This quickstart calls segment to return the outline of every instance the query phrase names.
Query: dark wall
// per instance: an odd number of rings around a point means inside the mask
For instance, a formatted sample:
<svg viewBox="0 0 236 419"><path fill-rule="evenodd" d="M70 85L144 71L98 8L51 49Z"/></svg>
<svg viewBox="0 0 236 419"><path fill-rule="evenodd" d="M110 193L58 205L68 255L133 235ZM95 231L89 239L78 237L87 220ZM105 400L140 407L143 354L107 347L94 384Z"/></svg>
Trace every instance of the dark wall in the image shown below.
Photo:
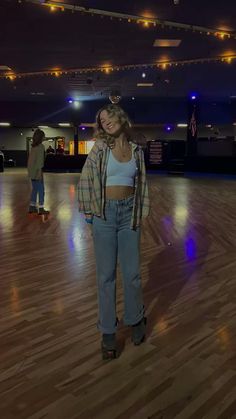
<svg viewBox="0 0 236 419"><path fill-rule="evenodd" d="M4 150L5 166L9 165L8 164L8 159L13 160L15 166L16 165L18 167L26 167L27 163L27 152L22 150ZM10 165L10 162L9 163Z"/></svg>
<svg viewBox="0 0 236 419"><path fill-rule="evenodd" d="M108 100L99 100L95 101L84 101L78 110L73 109L73 105L70 105L65 102L0 102L0 120L10 122L17 126L30 125L37 125L49 123L68 122L94 122L96 113L101 106L108 103ZM187 121L188 115L188 102L181 99L177 100L165 99L161 100L137 98L134 100L122 100L120 104L128 113L131 119L134 123L145 123L149 124L164 123L175 123ZM226 124L236 122L236 107L235 102L206 102L199 100L199 123L206 124Z"/></svg>

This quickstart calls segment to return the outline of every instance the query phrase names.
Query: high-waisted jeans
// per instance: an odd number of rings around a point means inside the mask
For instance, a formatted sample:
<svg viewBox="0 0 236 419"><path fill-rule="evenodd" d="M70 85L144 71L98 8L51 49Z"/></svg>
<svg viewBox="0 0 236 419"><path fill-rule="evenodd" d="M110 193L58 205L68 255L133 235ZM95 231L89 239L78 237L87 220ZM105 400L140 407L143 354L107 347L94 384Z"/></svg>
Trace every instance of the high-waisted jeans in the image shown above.
<svg viewBox="0 0 236 419"><path fill-rule="evenodd" d="M119 260L123 280L124 300L124 324L129 325L133 325L139 322L144 316L144 311L140 271L140 229L134 230L130 229L131 218L133 205L133 196L128 198L120 200L107 200L105 206L105 220L95 216L93 222L93 234L97 274L98 296L99 314L98 327L101 332L108 334L115 333L117 326L116 303L116 274L117 260Z"/></svg>

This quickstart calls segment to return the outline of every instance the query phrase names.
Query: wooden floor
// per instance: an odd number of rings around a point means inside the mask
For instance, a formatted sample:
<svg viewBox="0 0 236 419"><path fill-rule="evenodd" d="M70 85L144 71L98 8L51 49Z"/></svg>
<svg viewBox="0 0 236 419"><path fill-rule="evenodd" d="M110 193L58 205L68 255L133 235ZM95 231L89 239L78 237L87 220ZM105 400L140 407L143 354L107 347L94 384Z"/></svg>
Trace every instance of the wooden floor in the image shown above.
<svg viewBox="0 0 236 419"><path fill-rule="evenodd" d="M44 223L37 219L29 219L26 213L29 195L29 184L24 170L10 169L0 175L0 219L1 249L0 284L0 419L174 419L223 419L236 418L236 179L213 177L177 177L149 174L152 214L144 224L142 240L142 271L144 295L148 318L148 339L141 347L134 347L130 341L130 331L120 323L118 334L119 345L123 348L120 358L111 362L102 361L100 351L100 336L96 329L97 311L94 258L91 238L82 217L77 210L77 185L80 174L45 174L46 206L51 209L52 218ZM118 314L122 319L122 292L119 275L118 284Z"/></svg>

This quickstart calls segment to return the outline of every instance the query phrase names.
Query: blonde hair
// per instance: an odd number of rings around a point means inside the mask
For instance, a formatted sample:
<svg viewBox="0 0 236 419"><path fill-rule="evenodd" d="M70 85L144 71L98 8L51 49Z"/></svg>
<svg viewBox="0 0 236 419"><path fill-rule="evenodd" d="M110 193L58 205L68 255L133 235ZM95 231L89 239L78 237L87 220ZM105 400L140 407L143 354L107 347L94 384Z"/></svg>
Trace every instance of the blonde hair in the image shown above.
<svg viewBox="0 0 236 419"><path fill-rule="evenodd" d="M104 106L97 112L96 118L96 122L94 134L95 138L104 140L110 148L113 148L115 144L115 137L111 135L110 135L103 129L100 118L101 112L105 111L110 115L108 116L116 117L118 121L121 125L123 129L123 130L127 136L127 139L131 139L131 123L128 116L125 112L119 105L113 104L109 104Z"/></svg>

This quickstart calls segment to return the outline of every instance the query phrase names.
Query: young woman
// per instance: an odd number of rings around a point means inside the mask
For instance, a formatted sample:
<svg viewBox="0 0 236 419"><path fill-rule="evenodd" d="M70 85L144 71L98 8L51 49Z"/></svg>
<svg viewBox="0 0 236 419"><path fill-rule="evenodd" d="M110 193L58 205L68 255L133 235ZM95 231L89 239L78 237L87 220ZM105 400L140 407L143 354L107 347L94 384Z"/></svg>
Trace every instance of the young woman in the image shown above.
<svg viewBox="0 0 236 419"><path fill-rule="evenodd" d="M45 134L41 129L36 129L33 135L32 147L29 155L27 169L28 167L28 174L31 180L32 185L32 189L30 201L29 212L30 214L37 213L40 215L48 215L50 212L44 209L44 187L43 172L42 170L44 165L45 157L45 151L44 147L42 143L45 139ZM39 199L39 204L37 209L37 196Z"/></svg>
<svg viewBox="0 0 236 419"><path fill-rule="evenodd" d="M115 333L117 328L116 303L116 267L118 258L122 274L124 294L124 324L132 326L132 339L134 344L138 345L144 341L146 320L144 314L144 310L140 272L140 231L141 219L149 215L149 201L143 152L141 148L132 142L130 136L130 123L127 115L119 106L110 104L99 110L96 119L96 130L95 135L96 141L88 156L82 171L79 184L79 210L85 214L85 220L92 229L96 262L98 292L99 314L98 328L102 333L102 349L104 358L115 358L117 353Z"/></svg>

